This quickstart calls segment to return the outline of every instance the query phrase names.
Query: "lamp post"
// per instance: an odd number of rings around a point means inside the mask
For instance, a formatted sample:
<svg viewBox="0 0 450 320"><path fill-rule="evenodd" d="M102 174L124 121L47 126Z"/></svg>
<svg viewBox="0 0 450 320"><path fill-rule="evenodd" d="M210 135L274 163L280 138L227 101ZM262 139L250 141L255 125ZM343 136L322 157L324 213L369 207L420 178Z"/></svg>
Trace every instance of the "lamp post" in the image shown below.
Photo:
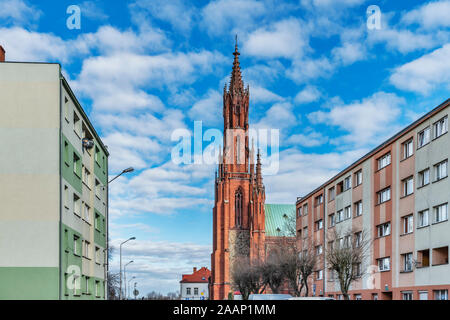
<svg viewBox="0 0 450 320"><path fill-rule="evenodd" d="M132 167L125 169L119 174L109 181L108 183L110 183L119 177L123 174L125 173L129 173L134 171L134 168Z"/></svg>
<svg viewBox="0 0 450 320"><path fill-rule="evenodd" d="M124 275L125 291L125 300L127 297L127 293L126 278L126 266L134 262L132 259L131 261L129 261L126 265L125 263L124 270Z"/></svg>
<svg viewBox="0 0 450 320"><path fill-rule="evenodd" d="M137 238L133 237L132 237L127 240L121 243L119 247L120 255L120 285L119 296L119 300L122 300L122 245L131 240L135 240Z"/></svg>
<svg viewBox="0 0 450 320"><path fill-rule="evenodd" d="M129 298L130 294L129 290L130 291L129 287L130 289L130 281L131 281L137 277L133 276L132 278L128 280L125 290L126 294L127 292L126 297Z"/></svg>

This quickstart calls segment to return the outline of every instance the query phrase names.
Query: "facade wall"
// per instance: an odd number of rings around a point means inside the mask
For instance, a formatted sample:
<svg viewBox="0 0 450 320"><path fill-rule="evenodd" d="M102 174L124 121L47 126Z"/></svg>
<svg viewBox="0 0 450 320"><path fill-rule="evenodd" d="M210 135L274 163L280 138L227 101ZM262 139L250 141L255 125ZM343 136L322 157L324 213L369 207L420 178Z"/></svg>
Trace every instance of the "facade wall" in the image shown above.
<svg viewBox="0 0 450 320"><path fill-rule="evenodd" d="M311 286L316 288L315 295L339 297L340 287L323 260L324 254L329 245L327 240L335 229L342 230L365 231L371 245L362 267L366 272L360 280L353 282L350 290L351 298L375 299L402 299L404 293L411 293L414 299L424 298L427 292L429 300L434 298L434 290L450 290L450 266L448 262L448 248L450 244L450 229L447 210L443 221L435 222L436 206L447 204L450 199L450 181L448 177L448 163L446 175L437 181L436 165L449 160L450 144L447 119L445 133L436 138L434 131L434 124L449 115L449 101L443 104L397 135L359 160L322 186L305 197L299 198L296 204L297 211L307 203L309 211L307 216L302 209L302 216L297 216L297 241L302 245L308 242L325 246L316 269L323 270L324 279L317 279L316 275L311 276ZM318 231L314 231L318 215L315 205L315 200L319 194L323 194L325 206L324 232L325 242ZM331 225L330 215L337 213L351 205L351 217ZM431 140L423 146L419 146L418 136L426 127L431 129ZM423 186L419 185L420 173L428 167L430 171L430 182ZM419 212L429 209L429 225L419 226ZM382 168L378 168L378 160L389 152L391 159L390 164ZM379 203L378 193L390 187L390 200ZM386 270L379 270L378 259L386 257L390 259L390 268ZM379 237L378 226L386 223L390 223L390 234ZM351 177L352 183L351 188L342 192L336 191L347 177ZM355 216L355 206L358 201L362 201L362 216ZM413 186L410 193L405 190L405 185L408 178L413 178ZM356 185L356 173L362 170L362 185ZM412 155L405 152L405 144L412 140ZM411 268L408 269L407 254L412 254ZM330 196L330 188L335 188L336 192L334 199ZM412 216L412 228L408 228L407 219ZM305 227L308 227L308 237L304 235Z"/></svg>
<svg viewBox="0 0 450 320"><path fill-rule="evenodd" d="M209 298L209 284L207 283L191 283L187 282L185 283L181 282L180 285L181 300L208 300ZM196 295L195 293L195 289L196 287L198 291Z"/></svg>

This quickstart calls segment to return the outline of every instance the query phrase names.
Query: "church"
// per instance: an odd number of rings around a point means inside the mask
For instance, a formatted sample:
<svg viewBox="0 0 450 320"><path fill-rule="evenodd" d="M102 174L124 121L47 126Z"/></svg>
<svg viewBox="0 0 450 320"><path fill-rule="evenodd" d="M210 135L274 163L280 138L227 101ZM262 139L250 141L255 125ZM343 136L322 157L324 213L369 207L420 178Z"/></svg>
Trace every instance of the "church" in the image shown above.
<svg viewBox="0 0 450 320"><path fill-rule="evenodd" d="M229 87L225 85L223 93L223 108L224 130L223 148L219 156L219 164L215 179L215 204L213 210L213 251L211 255L211 262L210 299L219 300L227 299L234 292L230 272L235 256L248 256L251 261L258 260L263 261L270 250L270 245L282 237L282 231L288 218L295 217L295 205L277 204L265 204L265 189L261 169L261 156L258 149L255 162L255 149L253 143L249 143L249 102L250 90L248 85L245 89L242 78L239 60L239 51L236 43L234 54L234 59Z"/></svg>

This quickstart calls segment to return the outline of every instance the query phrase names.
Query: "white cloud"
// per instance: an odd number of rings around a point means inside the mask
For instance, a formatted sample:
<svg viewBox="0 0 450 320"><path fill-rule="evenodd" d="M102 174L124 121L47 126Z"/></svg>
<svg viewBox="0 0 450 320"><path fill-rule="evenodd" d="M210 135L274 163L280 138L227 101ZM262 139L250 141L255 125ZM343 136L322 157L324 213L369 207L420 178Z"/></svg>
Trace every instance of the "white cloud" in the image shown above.
<svg viewBox="0 0 450 320"><path fill-rule="evenodd" d="M442 85L450 89L450 44L447 44L442 47L417 59L396 68L390 78L390 82L399 89L416 92L423 94L427 94L438 87Z"/></svg>
<svg viewBox="0 0 450 320"><path fill-rule="evenodd" d="M300 104L310 103L319 100L321 96L321 93L316 86L307 85L299 92L297 94L294 99L295 103Z"/></svg>
<svg viewBox="0 0 450 320"><path fill-rule="evenodd" d="M356 101L346 105L340 105L334 106L328 111L320 111L314 112L308 115L308 119L313 123L323 123L328 125L337 127L348 134L335 139L335 143L350 143L355 146L360 146L373 144L390 136L397 127L395 124L400 113L400 106L406 101L393 93L377 92L371 96L360 101Z"/></svg>
<svg viewBox="0 0 450 320"><path fill-rule="evenodd" d="M195 121L203 121L207 125L217 125L223 120L222 115L222 95L218 91L214 90L209 90L204 96L204 97L196 102L189 111L188 114L191 119Z"/></svg>
<svg viewBox="0 0 450 320"><path fill-rule="evenodd" d="M323 77L330 77L334 69L333 65L327 57L323 57L316 59L309 59L311 58L297 60L293 62L290 68L286 71L286 75L297 83L304 83L312 79Z"/></svg>
<svg viewBox="0 0 450 320"><path fill-rule="evenodd" d="M250 104L255 103L266 103L282 101L283 99L284 98L267 89L260 86L255 85L251 85L250 88Z"/></svg>
<svg viewBox="0 0 450 320"><path fill-rule="evenodd" d="M81 12L82 17L85 17L92 20L98 20L103 22L103 21L108 19L108 16L103 9L98 3L97 1L84 1L78 6L80 6Z"/></svg>
<svg viewBox="0 0 450 320"><path fill-rule="evenodd" d="M0 3L0 20L4 26L7 25L24 25L28 26L36 23L42 15L42 11L32 6L29 6L26 1L20 0L2 0Z"/></svg>
<svg viewBox="0 0 450 320"><path fill-rule="evenodd" d="M280 102L276 103L266 111L265 115L256 123L251 125L252 128L257 129L284 129L297 124L297 118L292 110L292 104L288 102Z"/></svg>
<svg viewBox="0 0 450 320"><path fill-rule="evenodd" d="M313 131L306 134L295 134L293 135L288 138L287 142L292 145L299 145L305 147L315 147L320 146L328 142L328 137L324 136L319 132L318 132Z"/></svg>
<svg viewBox="0 0 450 320"><path fill-rule="evenodd" d="M408 12L402 17L401 22L408 24L419 24L422 28L427 29L432 29L446 27L450 27L450 1L445 0L443 1L436 1L427 3L423 5L416 9L412 10Z"/></svg>

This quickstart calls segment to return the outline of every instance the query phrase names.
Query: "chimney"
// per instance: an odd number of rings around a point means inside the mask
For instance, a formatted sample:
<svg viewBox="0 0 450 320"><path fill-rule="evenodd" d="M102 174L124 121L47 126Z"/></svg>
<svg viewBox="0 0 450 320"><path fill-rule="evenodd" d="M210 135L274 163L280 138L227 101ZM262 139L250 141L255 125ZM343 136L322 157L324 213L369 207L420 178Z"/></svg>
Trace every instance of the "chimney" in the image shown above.
<svg viewBox="0 0 450 320"><path fill-rule="evenodd" d="M196 271L197 273L197 268L195 266L193 269L194 274Z"/></svg>
<svg viewBox="0 0 450 320"><path fill-rule="evenodd" d="M4 48L0 45L0 62L5 62L5 52Z"/></svg>

